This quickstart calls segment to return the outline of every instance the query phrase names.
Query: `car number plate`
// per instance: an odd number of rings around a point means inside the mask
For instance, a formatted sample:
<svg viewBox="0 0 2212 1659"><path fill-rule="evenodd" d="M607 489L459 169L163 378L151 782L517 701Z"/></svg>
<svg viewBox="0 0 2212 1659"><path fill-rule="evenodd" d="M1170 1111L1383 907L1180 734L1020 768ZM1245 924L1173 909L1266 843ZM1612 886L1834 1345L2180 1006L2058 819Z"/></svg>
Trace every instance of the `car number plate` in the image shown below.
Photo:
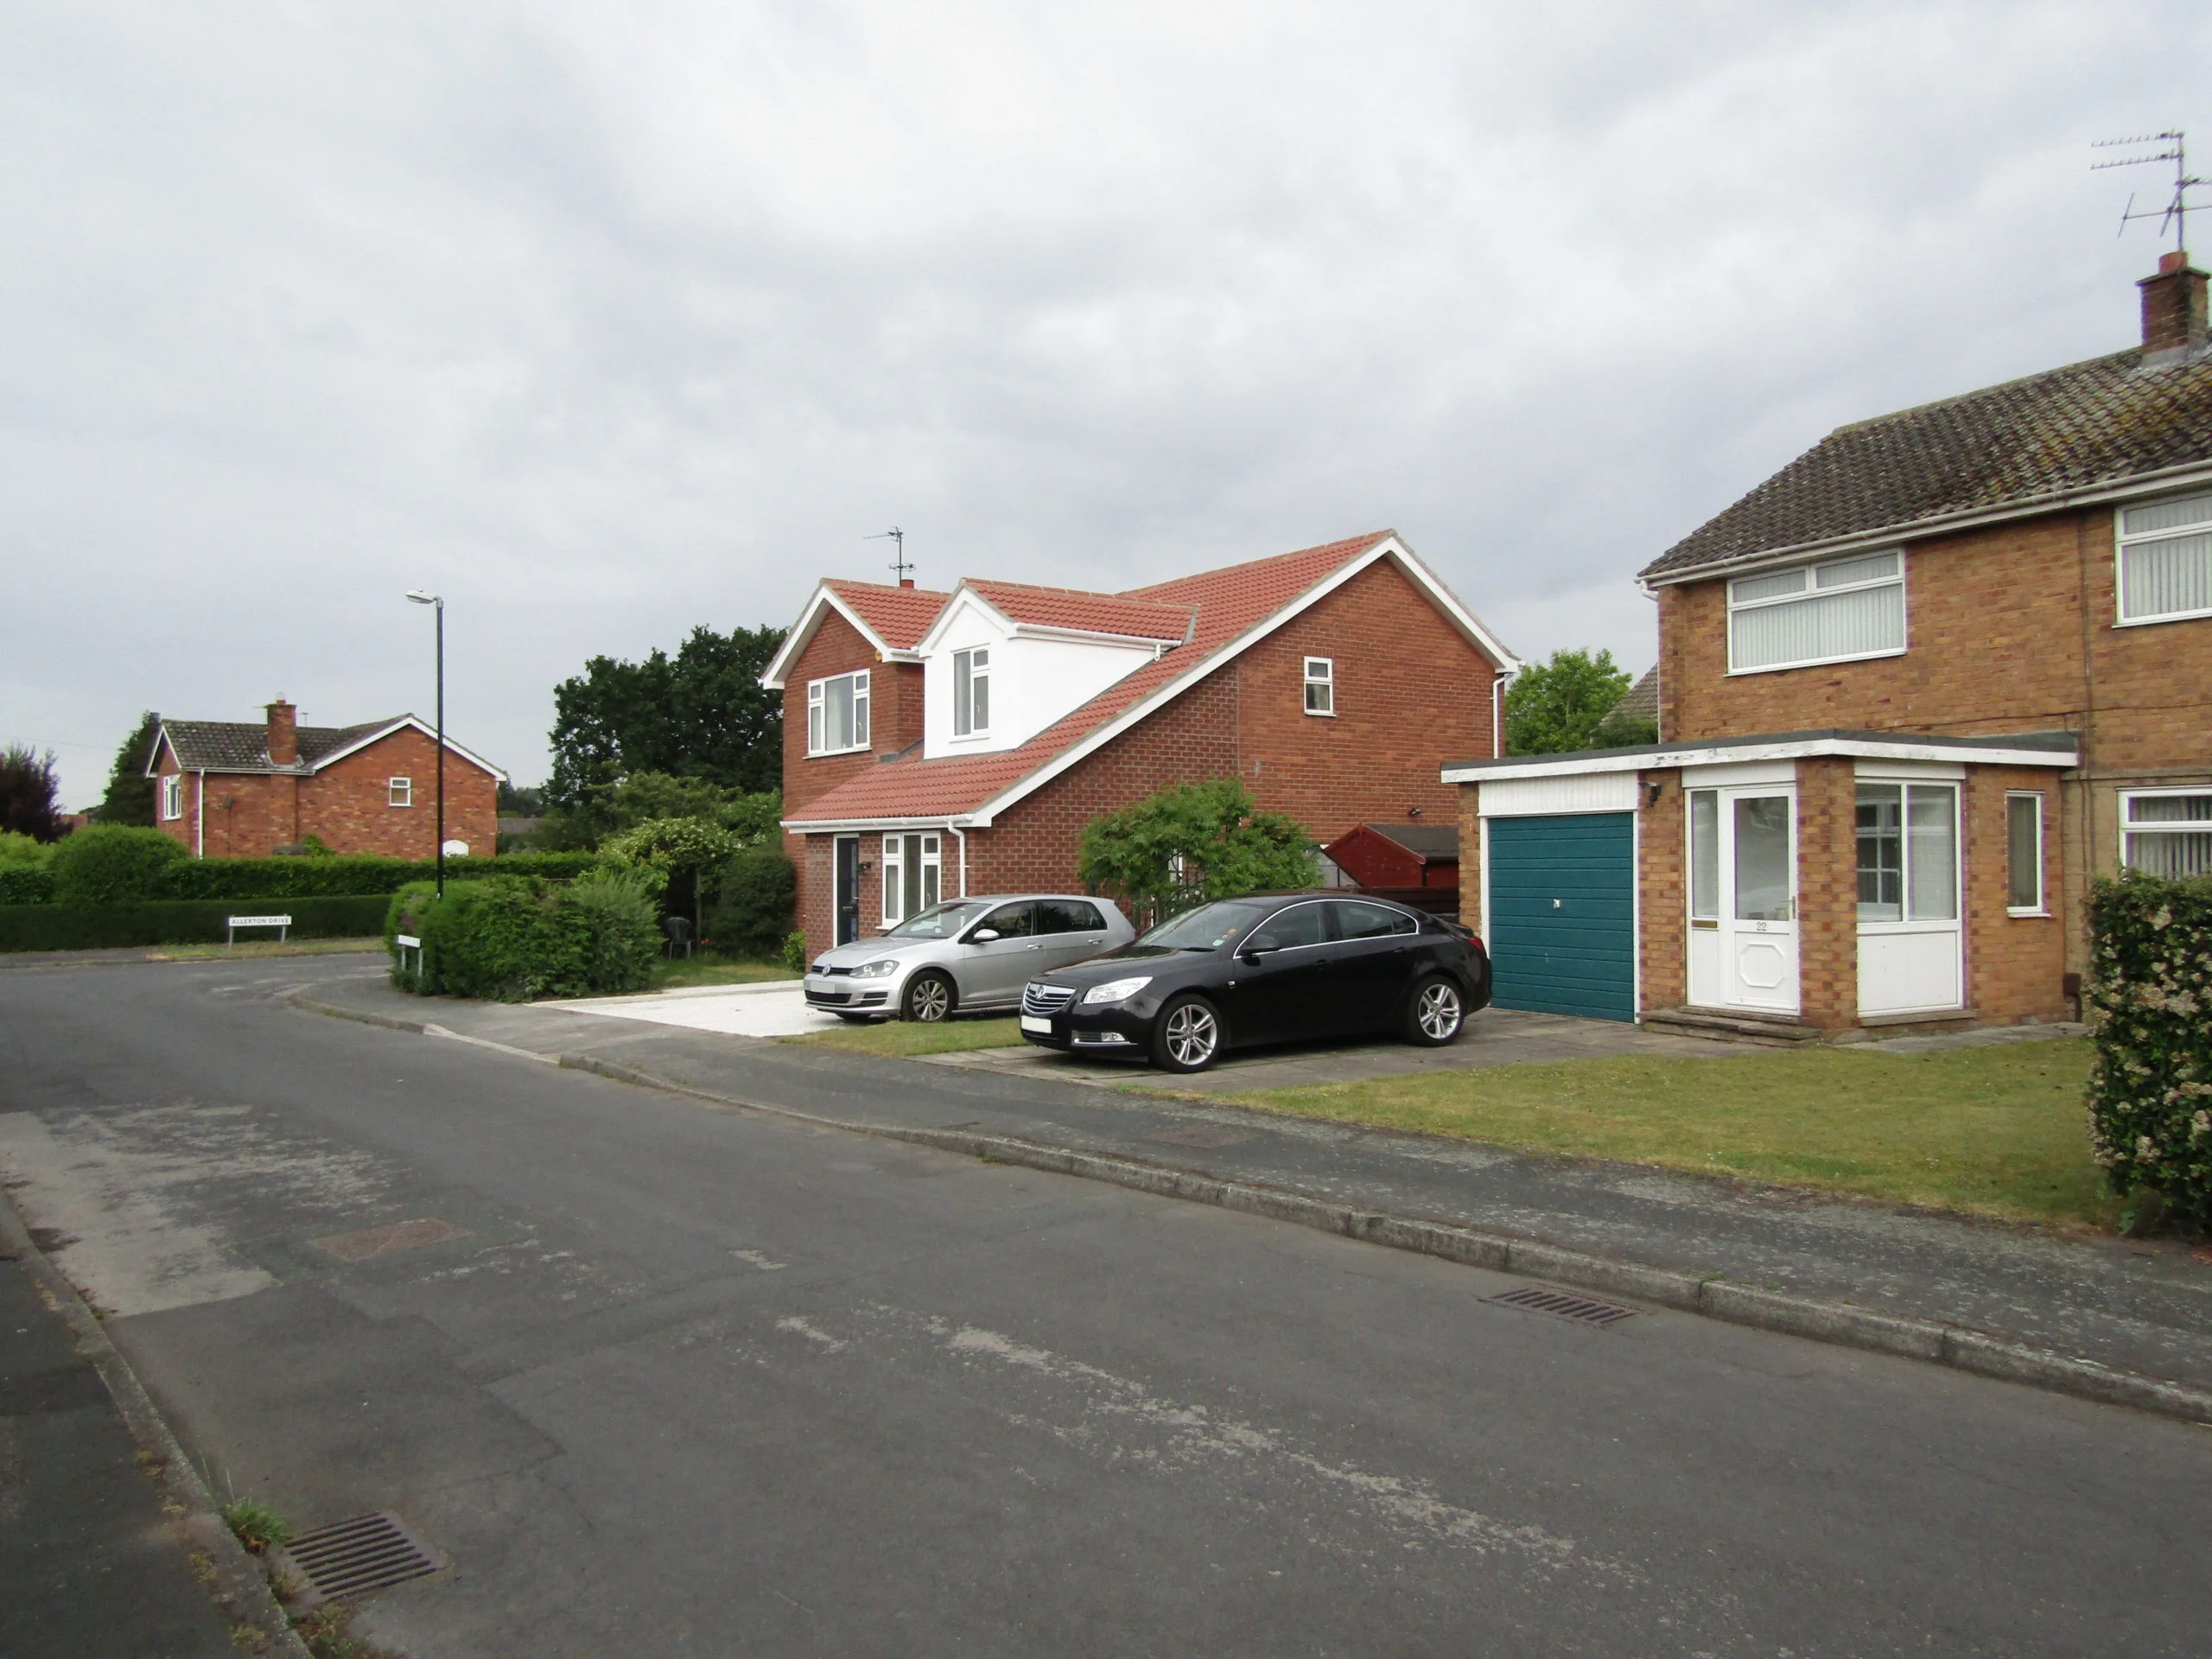
<svg viewBox="0 0 2212 1659"><path fill-rule="evenodd" d="M1051 1034L1052 1028L1052 1023L1050 1018L1025 1014L1020 1020L1020 1029L1025 1032L1043 1034Z"/></svg>

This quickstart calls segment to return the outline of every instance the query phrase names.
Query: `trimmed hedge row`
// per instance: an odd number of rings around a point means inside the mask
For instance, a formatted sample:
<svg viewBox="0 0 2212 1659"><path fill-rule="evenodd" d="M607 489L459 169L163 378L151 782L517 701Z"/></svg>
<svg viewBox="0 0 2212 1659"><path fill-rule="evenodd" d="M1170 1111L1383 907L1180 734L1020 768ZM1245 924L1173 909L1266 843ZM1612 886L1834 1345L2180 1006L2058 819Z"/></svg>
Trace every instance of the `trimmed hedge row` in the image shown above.
<svg viewBox="0 0 2212 1659"><path fill-rule="evenodd" d="M83 907L42 904L0 906L0 952L54 950L224 942L227 916L235 913L288 913L293 918L292 938L370 938L378 933L391 900L384 894L282 899L273 906L214 900L153 901L128 905ZM251 939L274 938L273 931L257 930L241 937Z"/></svg>
<svg viewBox="0 0 2212 1659"><path fill-rule="evenodd" d="M396 893L410 882L435 878L435 861L416 861L365 856L329 858L207 859L179 862L162 873L165 896L177 898L264 899ZM446 865L448 884L505 874L549 880L571 880L597 867L602 861L591 853L549 853L448 859Z"/></svg>
<svg viewBox="0 0 2212 1659"><path fill-rule="evenodd" d="M2158 1194L2175 1212L2200 1227L2212 1225L2212 878L2165 880L2129 872L2094 883L2088 906L2093 971L2088 1001L2094 1012L2095 1064L2089 1088L2092 1144L2113 1190L2124 1197L2145 1188Z"/></svg>
<svg viewBox="0 0 2212 1659"><path fill-rule="evenodd" d="M505 1001L619 993L643 988L650 982L659 948L658 879L649 872L602 869L564 884L509 876L448 885L442 899L430 883L412 883L388 901L383 926L396 986L422 995L446 994ZM396 940L403 932L420 940L420 955L403 957Z"/></svg>
<svg viewBox="0 0 2212 1659"><path fill-rule="evenodd" d="M51 872L40 864L0 868L0 906L49 904L54 900L54 883Z"/></svg>

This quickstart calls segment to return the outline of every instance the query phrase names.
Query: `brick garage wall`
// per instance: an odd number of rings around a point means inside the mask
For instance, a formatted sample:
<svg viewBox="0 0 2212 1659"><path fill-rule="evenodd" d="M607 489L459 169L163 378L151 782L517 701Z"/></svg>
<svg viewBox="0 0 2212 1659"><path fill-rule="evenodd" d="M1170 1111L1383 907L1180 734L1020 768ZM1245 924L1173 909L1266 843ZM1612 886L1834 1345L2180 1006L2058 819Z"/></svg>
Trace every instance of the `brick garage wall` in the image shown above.
<svg viewBox="0 0 2212 1659"><path fill-rule="evenodd" d="M1681 1007L1687 1002L1687 852L1685 805L1678 770L1658 770L1639 773L1638 860L1641 998L1639 1011Z"/></svg>
<svg viewBox="0 0 2212 1659"><path fill-rule="evenodd" d="M1796 767L1798 884L1798 936L1802 1019L1826 1031L1848 1030L1858 1026L1856 781L1854 763L1847 757L1800 759Z"/></svg>
<svg viewBox="0 0 2212 1659"><path fill-rule="evenodd" d="M2010 870L2006 797L2013 791L2041 794L2044 803L2044 878L2047 905L2056 902L2062 874L2059 822L2060 792L2055 772L1970 766L1963 802L1967 945L1967 1001L1986 1021L2056 1020L2070 1016L2062 984L2066 968L2065 918L2058 913L2037 918L2007 915Z"/></svg>
<svg viewBox="0 0 2212 1659"><path fill-rule="evenodd" d="M1480 785L1470 784L1457 786L1457 821L1459 833L1461 878L1459 894L1459 920L1480 936L1484 933L1483 872L1482 822L1479 816Z"/></svg>
<svg viewBox="0 0 2212 1659"><path fill-rule="evenodd" d="M436 744L434 738L409 727L299 781L298 834L316 836L334 852L370 853L416 859L433 858L436 852ZM467 842L473 855L493 855L497 846L497 783L493 775L449 750L446 760L446 837ZM397 808L389 804L389 779L410 778L412 805Z"/></svg>

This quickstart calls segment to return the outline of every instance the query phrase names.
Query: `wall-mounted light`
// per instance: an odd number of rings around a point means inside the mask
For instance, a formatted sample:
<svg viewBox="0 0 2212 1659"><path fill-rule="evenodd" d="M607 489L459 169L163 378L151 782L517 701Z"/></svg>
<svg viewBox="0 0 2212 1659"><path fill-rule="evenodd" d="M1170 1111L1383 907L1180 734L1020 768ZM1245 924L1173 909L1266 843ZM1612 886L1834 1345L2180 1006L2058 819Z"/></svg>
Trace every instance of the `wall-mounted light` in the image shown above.
<svg viewBox="0 0 2212 1659"><path fill-rule="evenodd" d="M1408 816L1409 819L1419 819L1422 815L1423 809L1419 805L1408 806Z"/></svg>
<svg viewBox="0 0 2212 1659"><path fill-rule="evenodd" d="M1648 779L1645 785L1647 794L1647 806L1655 806L1662 798L1664 789L1664 780L1658 779Z"/></svg>

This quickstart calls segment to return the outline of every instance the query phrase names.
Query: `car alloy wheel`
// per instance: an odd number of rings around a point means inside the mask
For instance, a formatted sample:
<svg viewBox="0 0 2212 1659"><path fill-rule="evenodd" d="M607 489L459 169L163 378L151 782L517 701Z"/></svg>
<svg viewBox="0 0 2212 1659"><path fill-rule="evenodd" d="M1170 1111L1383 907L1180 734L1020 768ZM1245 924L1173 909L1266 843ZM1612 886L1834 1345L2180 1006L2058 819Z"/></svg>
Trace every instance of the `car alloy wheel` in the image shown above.
<svg viewBox="0 0 2212 1659"><path fill-rule="evenodd" d="M1217 1016L1206 1003L1195 998L1173 1004L1162 1014L1157 1046L1158 1057L1167 1069L1181 1071L1197 1071L1211 1064L1220 1047L1221 1033Z"/></svg>
<svg viewBox="0 0 2212 1659"><path fill-rule="evenodd" d="M910 1021L933 1023L944 1020L951 1010L953 999L951 985L942 976L935 973L925 973L917 976L908 986L904 1001L903 1018Z"/></svg>
<svg viewBox="0 0 2212 1659"><path fill-rule="evenodd" d="M1464 1019L1464 1005L1459 988L1447 979L1433 978L1424 982L1416 988L1412 1013L1416 1039L1428 1044L1440 1046L1450 1042L1459 1033Z"/></svg>

